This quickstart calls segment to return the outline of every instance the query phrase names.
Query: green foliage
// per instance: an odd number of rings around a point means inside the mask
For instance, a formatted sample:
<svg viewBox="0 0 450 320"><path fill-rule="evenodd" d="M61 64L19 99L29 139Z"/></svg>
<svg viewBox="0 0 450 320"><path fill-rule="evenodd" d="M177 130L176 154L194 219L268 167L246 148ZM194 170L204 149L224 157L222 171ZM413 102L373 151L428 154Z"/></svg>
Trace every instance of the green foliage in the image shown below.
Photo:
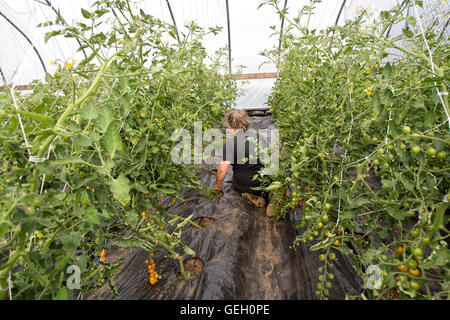
<svg viewBox="0 0 450 320"><path fill-rule="evenodd" d="M281 56L278 60L278 50L265 53L279 64L280 74L269 102L272 114L280 128L280 136L285 152L280 161L280 172L273 179L271 197L276 204L275 213L279 219L293 210L302 197L303 201L302 235L296 239L295 244L312 241L316 244L311 249L324 251L324 264L321 273L327 276L333 264L332 254L337 250L352 255L356 270L365 282L371 277L363 270L371 265L379 266L383 283L379 289L367 289L366 296L372 299L445 299L449 297L448 242L448 210L450 174L448 157L450 136L446 113L449 109L447 96L439 97L437 91L448 92L449 44L428 30L427 41L434 54L431 61L422 37L405 34L394 40L384 38L392 23L405 19L403 13L411 1L407 1L405 6L383 13L380 19L371 25L366 13L340 27L331 27L323 31L309 30L288 19L290 26L283 38ZM410 268L404 268L413 258L419 247L424 253L418 260L419 276ZM272 6L282 15L278 1L272 0L264 3ZM319 280L321 289L316 293L325 299L324 282ZM405 252L397 255L393 250L400 245ZM412 229L419 230L419 235L414 237L408 232ZM407 17L407 22L414 28L415 20ZM405 285L413 280L421 287ZM405 276L403 281L393 280L400 275ZM321 218L326 214L329 218L325 221ZM408 43L404 48L399 43Z"/></svg>
<svg viewBox="0 0 450 320"><path fill-rule="evenodd" d="M140 247L149 250L164 249L170 257L182 262L183 254L194 254L181 240L182 226L170 233L165 203L178 196L183 186L196 185L196 166L172 163L170 151L175 143L170 137L176 129L193 130L193 121L202 121L205 128L219 124L230 102L235 96L235 83L220 76L222 69L221 56L208 57L200 41L208 33L192 23L189 33L174 43L165 41L173 32L172 27L143 12L131 12L126 1L114 1L114 7L122 20L109 25L113 4L108 1L97 1L91 10L82 9L83 21L70 26L59 18L53 24L54 31L46 35L46 40L54 36L72 37L80 40L81 48L93 53L81 62L55 60L59 68L53 75L47 74L45 82L36 83L31 96L15 94L30 147L28 151L19 126L18 116L9 95L1 92L0 161L1 174L0 181L0 298L9 298L7 277L11 274L13 299L64 299L76 297L72 290L66 289L67 267L73 264L81 267L81 292L86 295L93 294L103 283L114 289L112 277L120 271L120 263L110 262L109 247ZM38 158L50 158L41 162L29 162L29 155ZM105 260L98 258L103 249L107 251Z"/></svg>

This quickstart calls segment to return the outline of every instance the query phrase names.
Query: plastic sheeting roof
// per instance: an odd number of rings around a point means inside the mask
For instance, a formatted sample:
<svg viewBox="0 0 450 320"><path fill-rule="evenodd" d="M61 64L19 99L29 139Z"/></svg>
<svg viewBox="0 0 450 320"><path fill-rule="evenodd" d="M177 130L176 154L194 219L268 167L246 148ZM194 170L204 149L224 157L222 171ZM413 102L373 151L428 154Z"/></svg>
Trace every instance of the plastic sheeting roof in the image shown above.
<svg viewBox="0 0 450 320"><path fill-rule="evenodd" d="M81 8L90 8L94 1L90 0L67 1L59 0L2 0L0 4L0 66L2 73L0 85L5 83L26 84L36 79L43 79L45 75L44 69L51 73L57 69L50 61L75 59L79 61L83 59L83 52L77 52L79 45L75 40L62 37L51 38L46 44L43 38L46 32L51 31L51 27L37 28L38 24L55 18L56 14L49 3L56 9L69 24L82 19ZM266 6L257 9L263 0L228 0L229 5L232 65L233 73L239 70L244 73L269 72L277 72L275 65L259 54L261 51L278 47L278 37L270 27L274 26L279 31L281 23L280 18L272 7ZM179 32L184 32L184 24L192 19L203 27L221 26L224 30L217 36L209 36L203 40L209 54L228 45L226 0L131 0L132 8L136 10L140 9L171 24L173 24L167 3L171 6ZM318 3L309 27L313 29L322 29L335 24L338 16L340 25L348 19L354 18L363 8L371 8L375 14L401 3L401 0L335 0ZM238 81L245 94L236 101L236 108L263 108L275 79L264 79L262 80ZM310 0L288 0L289 17L294 17L303 6L308 4ZM428 16L432 15L433 6L450 5L441 0L424 0L424 7L429 11ZM280 5L285 3L281 0Z"/></svg>

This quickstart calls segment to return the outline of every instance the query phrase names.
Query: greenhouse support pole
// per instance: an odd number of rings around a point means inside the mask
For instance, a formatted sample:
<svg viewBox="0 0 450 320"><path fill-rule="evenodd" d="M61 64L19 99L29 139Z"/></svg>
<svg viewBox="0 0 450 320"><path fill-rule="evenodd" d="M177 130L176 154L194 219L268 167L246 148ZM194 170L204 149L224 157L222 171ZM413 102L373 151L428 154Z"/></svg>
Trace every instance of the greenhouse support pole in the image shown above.
<svg viewBox="0 0 450 320"><path fill-rule="evenodd" d="M39 52L32 42L24 32L19 28L10 20L0 11L0 15L18 31L27 41L32 47L39 59L43 68L45 73L47 73L47 71L45 65Z"/></svg>
<svg viewBox="0 0 450 320"><path fill-rule="evenodd" d="M229 73L230 79L232 78L232 74L231 53L231 36L230 23L229 8L229 4L228 0L224 0L226 1L226 10L227 18L228 36L228 52L229 58L228 56L229 64Z"/></svg>
<svg viewBox="0 0 450 320"><path fill-rule="evenodd" d="M389 37L392 27L394 23L392 23L389 27L388 31L385 37L387 39L389 39ZM403 7L405 5L406 1L407 0L404 0L400 5L399 3L399 8ZM409 12L409 9L408 10Z"/></svg>
<svg viewBox="0 0 450 320"><path fill-rule="evenodd" d="M6 79L4 74L0 66L0 73L1 77L3 80L5 85L7 85Z"/></svg>
<svg viewBox="0 0 450 320"><path fill-rule="evenodd" d="M173 22L173 24L176 30L178 43L180 43L180 39L178 29L176 23L175 16L174 18L173 12L170 5L169 0L166 0L166 1L169 11L170 14Z"/></svg>
<svg viewBox="0 0 450 320"><path fill-rule="evenodd" d="M439 38L442 38L445 32L445 31L447 28L449 24L450 18L448 19L447 20L447 21L441 33Z"/></svg>
<svg viewBox="0 0 450 320"><path fill-rule="evenodd" d="M340 9L335 22L334 26L337 26L338 23L344 7L346 3L346 0L343 0L342 4L341 5ZM333 31L329 47L331 47L333 43L334 39L335 30L333 30Z"/></svg>
<svg viewBox="0 0 450 320"><path fill-rule="evenodd" d="M281 19L280 34L279 40L278 53L278 62L279 64L281 51L282 41L283 31L285 18L284 14L283 14ZM287 1L289 0L285 0L283 11L285 11L287 6Z"/></svg>
<svg viewBox="0 0 450 320"><path fill-rule="evenodd" d="M337 17L335 23L335 25L336 27L338 23L344 7L346 3L346 0L343 0L342 4Z"/></svg>

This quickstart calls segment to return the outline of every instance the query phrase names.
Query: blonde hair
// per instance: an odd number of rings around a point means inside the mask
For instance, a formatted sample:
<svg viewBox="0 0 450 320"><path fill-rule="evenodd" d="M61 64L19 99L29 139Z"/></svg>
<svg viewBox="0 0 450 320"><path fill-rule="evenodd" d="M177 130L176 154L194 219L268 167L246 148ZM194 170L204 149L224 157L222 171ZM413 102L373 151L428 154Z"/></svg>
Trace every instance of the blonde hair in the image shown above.
<svg viewBox="0 0 450 320"><path fill-rule="evenodd" d="M251 122L245 110L233 110L226 114L224 120L224 124L228 126L233 129L242 129L244 132L247 131L250 126Z"/></svg>

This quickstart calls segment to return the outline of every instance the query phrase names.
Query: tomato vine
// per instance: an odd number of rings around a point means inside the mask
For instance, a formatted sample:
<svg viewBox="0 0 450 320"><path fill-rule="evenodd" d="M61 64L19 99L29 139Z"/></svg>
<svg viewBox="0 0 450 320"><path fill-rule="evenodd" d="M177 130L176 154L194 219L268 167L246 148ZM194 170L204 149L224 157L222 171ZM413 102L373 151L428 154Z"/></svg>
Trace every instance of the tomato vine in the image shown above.
<svg viewBox="0 0 450 320"><path fill-rule="evenodd" d="M236 94L235 82L221 76L225 69L221 54L209 57L201 42L205 35L219 33L218 27L205 31L193 23L188 26L188 33L179 39L173 27L141 11L133 12L126 0L112 1L102 0L96 2L91 10L82 9L83 20L70 25L60 18L40 25L44 29L51 25L52 29L44 38L64 36L78 40L82 48L92 53L82 61L52 61L57 71L46 75L44 82L36 81L30 94L0 92L0 143L0 169L2 173L0 187L0 299L59 299L76 298L75 294L92 295L105 283L119 297L112 278L120 271L121 262L112 262L106 254L113 248L142 248L151 252L161 251L180 262L180 275L187 280L189 274L183 269L183 257L196 254L181 241L182 230L191 218L175 217L166 211L175 200L183 201L179 191L186 186L200 188L196 177L197 169L194 165L176 164L171 160L171 150L176 142L170 138L177 129L193 130L194 121L201 121L205 129L219 124ZM79 267L81 274L81 286L78 291L69 290L66 284L69 275L65 271L71 264ZM113 9L120 15L114 18Z"/></svg>
<svg viewBox="0 0 450 320"><path fill-rule="evenodd" d="M337 250L352 257L355 269L364 282L364 292L360 297L375 299L445 299L449 296L448 248L449 168L448 156L449 148L448 105L447 96L440 94L448 91L448 44L430 29L422 38L419 27L415 28L417 36L410 36L418 21L413 17L405 17L406 8L413 6L415 1L406 1L403 5L381 13L379 19L372 22L367 10L355 19L346 21L345 25L330 27L324 30L309 30L288 17L277 0L267 0L263 4L272 6L290 25L283 37L282 50L266 51L265 55L278 64L279 75L269 101L272 115L277 121L284 150L279 171L269 187L277 219L297 210L295 204L303 197L301 233L294 244L313 242L311 249L321 251L320 259L323 263L316 294L326 299L328 291L326 278ZM407 21L407 25L402 34L394 39L386 38L386 32L393 24ZM369 284L371 274L365 271L371 266L378 266L382 283L375 288ZM428 55L427 46L433 49L432 57ZM311 8L318 1L311 1ZM302 13L311 14L309 9Z"/></svg>

